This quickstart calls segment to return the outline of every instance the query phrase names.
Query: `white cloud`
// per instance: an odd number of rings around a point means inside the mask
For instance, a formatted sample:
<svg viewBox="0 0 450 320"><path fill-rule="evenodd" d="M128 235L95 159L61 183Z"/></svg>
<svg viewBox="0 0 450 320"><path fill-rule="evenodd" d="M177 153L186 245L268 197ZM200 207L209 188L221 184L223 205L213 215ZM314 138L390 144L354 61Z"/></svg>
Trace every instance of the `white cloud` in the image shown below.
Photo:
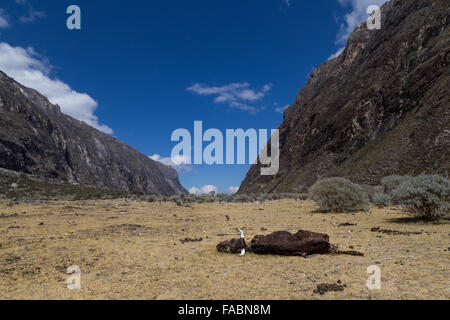
<svg viewBox="0 0 450 320"><path fill-rule="evenodd" d="M35 20L45 18L46 16L45 12L41 11L38 11L33 8L30 3L25 0L15 0L16 3L23 6L27 5L28 9L28 14L25 16L21 16L19 19L20 22L25 23L34 22Z"/></svg>
<svg viewBox="0 0 450 320"><path fill-rule="evenodd" d="M191 167L186 164L190 164L190 159L186 156L176 155L176 156L172 158L168 157L162 157L158 154L154 154L154 155L149 157L153 160L157 161L171 167L180 172L184 171L188 172L192 170L192 167Z"/></svg>
<svg viewBox="0 0 450 320"><path fill-rule="evenodd" d="M226 103L229 107L249 112L250 113L256 113L265 108L261 107L256 107L249 104L249 102L255 102L263 99L273 86L270 84L264 85L259 91L250 88L250 84L247 82L243 83L233 83L222 86L211 86L197 83L186 89L187 90L203 96L215 96L214 103Z"/></svg>
<svg viewBox="0 0 450 320"><path fill-rule="evenodd" d="M286 109L290 107L289 103L288 105L286 105L283 107L276 108L275 111L282 114L284 113Z"/></svg>
<svg viewBox="0 0 450 320"><path fill-rule="evenodd" d="M228 188L228 193L230 194L234 194L238 192L239 191L239 187L237 186L232 186Z"/></svg>
<svg viewBox="0 0 450 320"><path fill-rule="evenodd" d="M45 18L46 16L45 12L41 11L37 11L35 10L30 6L29 10L28 11L28 15L19 17L19 21L23 23L26 23L33 22L36 20Z"/></svg>
<svg viewBox="0 0 450 320"><path fill-rule="evenodd" d="M99 124L97 116L94 113L98 106L98 103L86 93L80 93L71 89L70 86L60 80L51 78L49 74L52 68L45 59L41 57L31 48L13 47L6 43L0 42L0 70L20 83L25 86L35 89L48 98L51 103L58 104L61 108L62 112L72 117L85 122L97 129L108 134L112 134L113 130L105 125Z"/></svg>
<svg viewBox="0 0 450 320"><path fill-rule="evenodd" d="M218 189L216 186L210 185L206 185L200 188L201 189L194 187L190 188L189 191L190 194L200 195L205 194L211 194L211 192L214 192L216 194L218 193Z"/></svg>
<svg viewBox="0 0 450 320"><path fill-rule="evenodd" d="M285 4L289 7L291 6L291 1L289 0L284 0Z"/></svg>
<svg viewBox="0 0 450 320"><path fill-rule="evenodd" d="M0 29L10 28L8 27L10 27L9 20L9 19L5 11L6 10L4 10L0 8Z"/></svg>
<svg viewBox="0 0 450 320"><path fill-rule="evenodd" d="M380 7L389 0L337 0L341 6L346 6L351 5L352 11L346 14L343 19L345 21L340 24L340 29L337 36L336 44L342 45L346 43L347 39L357 26L369 18L369 16L367 13L367 8L371 5L376 5Z"/></svg>

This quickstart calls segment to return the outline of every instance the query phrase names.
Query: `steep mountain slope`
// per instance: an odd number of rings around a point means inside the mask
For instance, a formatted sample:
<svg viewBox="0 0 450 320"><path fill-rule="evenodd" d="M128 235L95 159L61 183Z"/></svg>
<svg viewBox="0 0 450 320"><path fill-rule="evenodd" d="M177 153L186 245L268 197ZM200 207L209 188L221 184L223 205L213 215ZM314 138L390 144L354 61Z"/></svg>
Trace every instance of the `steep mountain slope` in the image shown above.
<svg viewBox="0 0 450 320"><path fill-rule="evenodd" d="M239 192L268 192L297 190L312 185L319 177L342 176L359 183L376 184L384 176L394 174L418 174L425 172L448 174L450 167L450 72L449 63L450 39L449 22L450 5L448 0L392 0L382 7L382 30L368 30L365 22L361 24L350 37L344 51L339 57L324 63L312 72L307 84L300 91L294 104L286 110L280 129L280 172L275 176L265 177L260 175L260 166L256 165L251 168L242 184Z"/></svg>
<svg viewBox="0 0 450 320"><path fill-rule="evenodd" d="M152 160L126 144L91 127L83 122L74 119L61 113L59 107L51 104L46 98L34 90L24 87L0 71L0 168L37 175L105 188L149 194L179 194L187 192L179 183L178 174L174 169Z"/></svg>

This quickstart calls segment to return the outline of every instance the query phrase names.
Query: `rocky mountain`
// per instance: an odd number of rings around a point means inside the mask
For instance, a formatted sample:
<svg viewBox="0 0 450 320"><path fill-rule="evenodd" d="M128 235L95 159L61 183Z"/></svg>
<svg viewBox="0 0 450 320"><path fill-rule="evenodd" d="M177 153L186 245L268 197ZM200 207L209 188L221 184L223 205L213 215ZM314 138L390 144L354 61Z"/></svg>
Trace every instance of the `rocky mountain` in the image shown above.
<svg viewBox="0 0 450 320"><path fill-rule="evenodd" d="M187 193L180 183L177 172L173 169L149 158L130 146L85 124L62 113L58 105L53 105L43 96L36 91L23 86L0 71L0 168L56 179L103 188L148 194L178 194Z"/></svg>
<svg viewBox="0 0 450 320"><path fill-rule="evenodd" d="M450 31L448 27L450 19L450 4L448 0L392 0L381 7L382 25L380 30L368 30L366 23L361 24L352 34L343 53L338 57L324 63L312 72L305 86L300 91L294 104L287 109L280 127L280 170L276 176L260 176L260 164L251 168L242 184L239 192L274 192L299 190L312 184L320 177L341 176L358 183L377 184L382 177L393 174L419 174L423 172L448 175L450 167L450 56Z"/></svg>

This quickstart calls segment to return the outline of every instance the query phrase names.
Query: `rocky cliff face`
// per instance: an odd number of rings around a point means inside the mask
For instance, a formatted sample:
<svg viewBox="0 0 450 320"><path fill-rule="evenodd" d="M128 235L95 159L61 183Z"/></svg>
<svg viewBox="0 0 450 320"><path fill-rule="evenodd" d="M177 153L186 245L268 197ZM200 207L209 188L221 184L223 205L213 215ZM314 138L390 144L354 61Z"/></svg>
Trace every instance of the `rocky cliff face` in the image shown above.
<svg viewBox="0 0 450 320"><path fill-rule="evenodd" d="M174 169L152 160L126 144L91 127L83 122L74 119L61 113L59 107L51 104L46 98L34 90L22 86L0 71L0 167L11 170L100 187L133 192L141 192L147 194L179 194L187 192L179 183L178 174Z"/></svg>
<svg viewBox="0 0 450 320"><path fill-rule="evenodd" d="M383 176L394 174L419 174L423 172L448 174L450 167L450 59L449 2L445 0L393 0L382 6L382 30L368 30L364 22L353 32L344 51L339 57L324 63L312 72L307 84L300 91L294 104L286 110L283 122L280 126L280 171L276 176L268 177L260 176L259 164L251 168L240 188L240 192L266 192L293 191L312 185L319 177L342 176L359 183L377 184Z"/></svg>

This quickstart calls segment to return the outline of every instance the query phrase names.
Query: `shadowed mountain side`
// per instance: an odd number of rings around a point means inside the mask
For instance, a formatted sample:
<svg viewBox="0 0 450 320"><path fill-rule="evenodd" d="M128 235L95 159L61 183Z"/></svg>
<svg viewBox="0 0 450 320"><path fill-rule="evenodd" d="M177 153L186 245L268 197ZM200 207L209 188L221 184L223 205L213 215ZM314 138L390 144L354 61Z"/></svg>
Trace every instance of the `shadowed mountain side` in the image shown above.
<svg viewBox="0 0 450 320"><path fill-rule="evenodd" d="M83 122L72 118L62 113L59 107L51 104L46 98L34 90L24 87L0 71L0 167L18 172L65 180L71 182L130 192L141 192L145 194L178 194L187 193L180 183L177 172L173 169L151 159L130 146L116 139L97 130Z"/></svg>
<svg viewBox="0 0 450 320"><path fill-rule="evenodd" d="M377 184L382 177L393 174L404 174L437 173L448 175L450 168L450 109L449 92L450 82L449 53L450 49L449 12L448 0L392 0L382 7L382 30L368 30L364 22L351 35L344 51L340 56L323 64L313 71L305 87L300 90L295 103L286 110L280 129L280 170L276 176L260 176L260 165L254 165L248 172L239 192L288 192L311 186L318 178L336 176L346 177L357 183Z"/></svg>

